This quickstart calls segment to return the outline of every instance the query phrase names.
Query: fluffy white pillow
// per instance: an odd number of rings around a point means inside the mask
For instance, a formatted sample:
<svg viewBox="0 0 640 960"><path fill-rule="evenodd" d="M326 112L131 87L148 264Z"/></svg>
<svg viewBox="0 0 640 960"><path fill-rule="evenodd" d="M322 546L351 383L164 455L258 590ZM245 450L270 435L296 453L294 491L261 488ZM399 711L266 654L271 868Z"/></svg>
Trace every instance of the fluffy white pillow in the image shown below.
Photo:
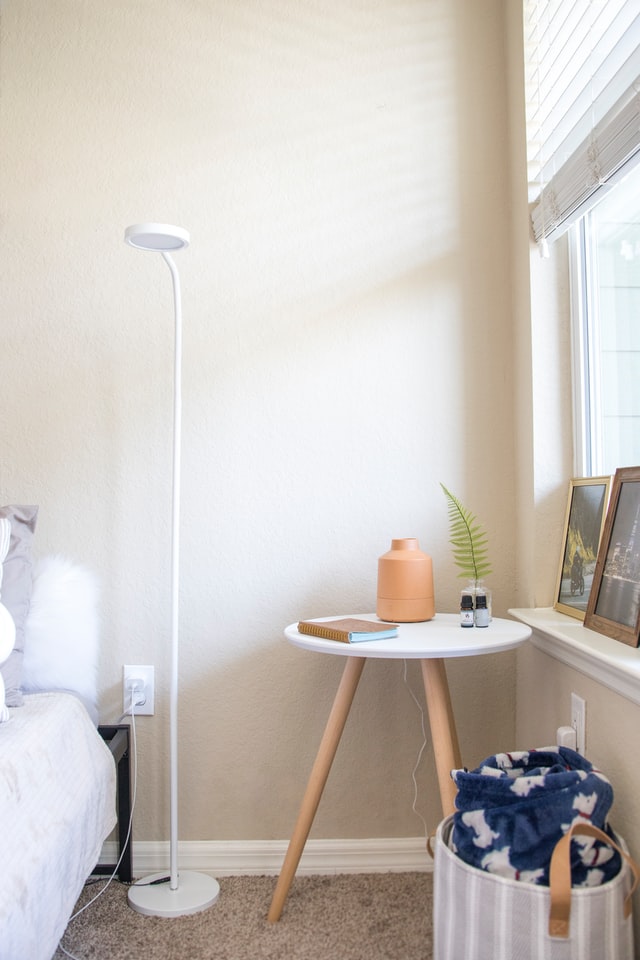
<svg viewBox="0 0 640 960"><path fill-rule="evenodd" d="M73 690L92 705L97 703L97 670L100 632L99 605L99 586L95 575L83 567L61 556L49 556L38 562L35 569L30 609L25 625L25 645L23 669L23 689L25 693L46 690Z"/></svg>

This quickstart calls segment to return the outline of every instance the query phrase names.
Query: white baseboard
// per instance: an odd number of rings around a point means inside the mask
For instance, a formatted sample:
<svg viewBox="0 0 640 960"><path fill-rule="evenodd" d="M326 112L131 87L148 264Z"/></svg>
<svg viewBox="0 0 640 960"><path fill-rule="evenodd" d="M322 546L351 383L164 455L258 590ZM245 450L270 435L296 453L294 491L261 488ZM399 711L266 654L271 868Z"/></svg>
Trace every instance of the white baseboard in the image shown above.
<svg viewBox="0 0 640 960"><path fill-rule="evenodd" d="M386 838L355 840L308 840L297 871L297 875L323 875L344 873L427 872L433 870L433 861L426 848L425 838ZM217 876L252 875L279 875L288 845L286 840L270 841L181 841L178 848L178 863L183 870L195 870ZM169 842L133 841L133 874L138 877L168 869L169 859ZM100 863L114 863L117 856L117 845L113 840L104 843Z"/></svg>

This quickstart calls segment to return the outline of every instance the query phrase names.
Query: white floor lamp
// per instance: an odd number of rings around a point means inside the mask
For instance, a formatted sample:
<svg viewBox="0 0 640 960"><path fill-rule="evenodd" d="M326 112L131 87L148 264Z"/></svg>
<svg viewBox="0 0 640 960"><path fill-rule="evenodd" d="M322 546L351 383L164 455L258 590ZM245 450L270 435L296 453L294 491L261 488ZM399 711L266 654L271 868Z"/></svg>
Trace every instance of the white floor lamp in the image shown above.
<svg viewBox="0 0 640 960"><path fill-rule="evenodd" d="M218 899L220 885L209 875L192 872L178 872L177 856L178 838L178 747L177 724L178 698L179 608L179 572L181 415L182 320L179 275L169 252L180 250L189 244L189 233L184 229L166 224L143 223L130 226L125 230L125 242L138 249L160 253L170 269L173 283L175 322L173 460L171 562L171 665L170 688L170 877L162 873L146 877L129 888L128 897L131 907L139 913L153 916L174 917L191 914L207 909Z"/></svg>

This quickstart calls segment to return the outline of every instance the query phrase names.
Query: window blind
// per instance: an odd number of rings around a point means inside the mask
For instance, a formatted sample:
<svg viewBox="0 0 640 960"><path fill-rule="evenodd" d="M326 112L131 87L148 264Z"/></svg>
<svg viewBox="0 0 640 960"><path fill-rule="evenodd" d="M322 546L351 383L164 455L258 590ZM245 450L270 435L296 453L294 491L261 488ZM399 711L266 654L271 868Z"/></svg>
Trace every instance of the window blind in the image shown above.
<svg viewBox="0 0 640 960"><path fill-rule="evenodd" d="M524 0L524 24L529 193L534 237L543 243L560 235L640 159L640 0Z"/></svg>

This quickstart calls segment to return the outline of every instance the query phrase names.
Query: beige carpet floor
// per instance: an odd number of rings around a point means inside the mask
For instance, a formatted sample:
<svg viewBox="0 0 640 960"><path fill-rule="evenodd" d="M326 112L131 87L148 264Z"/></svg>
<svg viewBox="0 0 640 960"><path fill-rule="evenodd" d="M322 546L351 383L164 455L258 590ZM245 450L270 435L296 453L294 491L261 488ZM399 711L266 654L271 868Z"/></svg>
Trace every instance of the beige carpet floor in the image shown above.
<svg viewBox="0 0 640 960"><path fill-rule="evenodd" d="M220 896L213 908L193 916L169 919L142 916L128 907L126 887L114 881L100 898L70 924L61 943L78 960L432 960L432 875L425 873L378 874L296 877L278 924L267 924L266 917L276 881L275 877L220 877ZM79 907L100 889L95 885L85 888L79 902ZM52 960L68 960L59 947Z"/></svg>

